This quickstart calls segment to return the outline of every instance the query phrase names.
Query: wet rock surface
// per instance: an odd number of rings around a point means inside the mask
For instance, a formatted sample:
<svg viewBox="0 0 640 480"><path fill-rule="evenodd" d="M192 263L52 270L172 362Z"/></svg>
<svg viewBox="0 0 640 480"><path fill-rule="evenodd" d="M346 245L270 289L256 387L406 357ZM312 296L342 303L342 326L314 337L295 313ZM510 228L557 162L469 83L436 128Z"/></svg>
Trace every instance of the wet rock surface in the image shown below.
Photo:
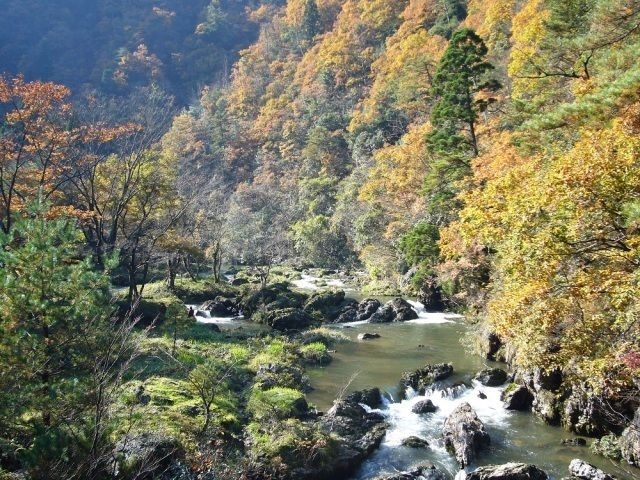
<svg viewBox="0 0 640 480"><path fill-rule="evenodd" d="M443 431L445 446L454 453L459 465L463 468L473 462L479 452L489 446L490 442L489 434L486 431L484 425L470 405L465 402L458 406L445 421Z"/></svg>
<svg viewBox="0 0 640 480"><path fill-rule="evenodd" d="M400 382L400 389L401 395L404 395L405 390L409 387L423 396L427 387L431 386L434 382L446 379L453 373L453 365L449 363L438 363L440 364L427 365L412 372L404 372L401 377Z"/></svg>
<svg viewBox="0 0 640 480"><path fill-rule="evenodd" d="M545 472L534 465L521 463L508 463L500 465L491 465L480 467L467 474L466 480L547 480L548 476Z"/></svg>
<svg viewBox="0 0 640 480"><path fill-rule="evenodd" d="M616 480L616 477L610 475L590 464L580 459L573 459L569 466L569 472L573 477L584 480Z"/></svg>
<svg viewBox="0 0 640 480"><path fill-rule="evenodd" d="M379 476L376 477L372 480L447 480L449 477L439 470L433 465L421 465L410 470L402 472Z"/></svg>
<svg viewBox="0 0 640 480"><path fill-rule="evenodd" d="M433 404L433 402L429 399L423 400L416 403L412 408L412 412L418 414L431 413L437 411L437 406Z"/></svg>
<svg viewBox="0 0 640 480"><path fill-rule="evenodd" d="M477 373L473 378L478 381L483 385L492 387L501 385L505 383L508 377L507 371L499 368L493 368L491 369L485 369Z"/></svg>
<svg viewBox="0 0 640 480"><path fill-rule="evenodd" d="M531 409L534 397L528 388L523 385L511 384L501 393L501 399L504 403L506 409L511 410L524 411L528 411Z"/></svg>

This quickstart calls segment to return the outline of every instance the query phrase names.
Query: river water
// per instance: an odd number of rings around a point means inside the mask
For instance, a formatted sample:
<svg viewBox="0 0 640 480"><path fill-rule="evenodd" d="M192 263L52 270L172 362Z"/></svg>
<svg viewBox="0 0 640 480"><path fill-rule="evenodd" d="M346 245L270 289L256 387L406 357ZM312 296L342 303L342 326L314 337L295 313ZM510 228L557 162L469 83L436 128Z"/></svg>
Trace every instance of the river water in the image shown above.
<svg viewBox="0 0 640 480"><path fill-rule="evenodd" d="M581 458L624 480L640 479L640 471L591 454L588 447L562 445L560 440L576 436L558 427L550 427L529 413L506 411L500 401L501 387L485 387L472 381L474 374L483 368L502 366L468 353L461 341L467 335L468 327L461 319L440 314L421 314L421 318L415 321L389 324L350 324L347 328L339 327L352 341L337 345L332 363L325 367L308 370L314 391L307 395L308 401L322 410L328 409L336 398L351 391L377 386L385 393L386 401L380 412L386 416L390 426L380 448L367 461L351 480L365 480L382 474L403 471L418 464L431 463L454 478L459 471L455 459L444 448L441 432L445 418L461 401L470 403L484 423L491 438L491 448L481 455L475 466L505 463L510 461L532 463L546 471L553 480L568 476L568 465L573 458ZM406 400L400 401L397 386L402 372L414 370L425 365L442 362L453 363L455 374L421 398L409 391ZM438 408L437 412L419 415L411 412L411 408L416 402L429 397ZM414 449L400 445L402 440L413 435L429 441L429 449ZM357 335L363 332L379 333L381 338L358 342ZM480 391L485 395L485 400L479 396Z"/></svg>

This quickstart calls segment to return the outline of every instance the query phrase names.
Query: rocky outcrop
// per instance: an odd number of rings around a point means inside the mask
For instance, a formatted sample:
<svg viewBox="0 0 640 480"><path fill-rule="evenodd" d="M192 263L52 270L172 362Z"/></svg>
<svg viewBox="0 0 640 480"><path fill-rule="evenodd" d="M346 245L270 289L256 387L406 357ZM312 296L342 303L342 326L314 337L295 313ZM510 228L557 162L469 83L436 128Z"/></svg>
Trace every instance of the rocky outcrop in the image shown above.
<svg viewBox="0 0 640 480"><path fill-rule="evenodd" d="M569 471L573 477L584 480L614 480L617 478L610 475L590 464L580 459L574 459L570 462Z"/></svg>
<svg viewBox="0 0 640 480"><path fill-rule="evenodd" d="M426 400L423 400L416 403L412 408L412 412L417 414L430 413L437 411L437 406L433 404L433 402L429 399Z"/></svg>
<svg viewBox="0 0 640 480"><path fill-rule="evenodd" d="M496 361L505 361L504 355L500 353L504 344L500 338L496 333L490 332L485 334L482 338L482 351L485 352L485 356L487 360Z"/></svg>
<svg viewBox="0 0 640 480"><path fill-rule="evenodd" d="M210 300L201 305L199 309L208 311L211 317L232 317L240 315L240 309L236 299L219 296L212 300Z"/></svg>
<svg viewBox="0 0 640 480"><path fill-rule="evenodd" d="M345 292L341 290L336 291L325 291L312 294L303 307L306 312L318 312L328 320L335 320L339 315L341 306L345 299Z"/></svg>
<svg viewBox="0 0 640 480"><path fill-rule="evenodd" d="M337 323L342 323L368 320L380 307L381 303L376 299L368 298L358 303L351 303L344 307L335 321Z"/></svg>
<svg viewBox="0 0 640 480"><path fill-rule="evenodd" d="M435 276L430 276L423 281L419 292L417 300L424 305L425 311L430 312L439 312L445 310L445 304L443 300L442 290Z"/></svg>
<svg viewBox="0 0 640 480"><path fill-rule="evenodd" d="M311 389L308 378L304 374L303 368L295 364L277 363L278 364L271 363L258 366L254 382L257 388L267 390L277 386L300 389L304 391L310 391Z"/></svg>
<svg viewBox="0 0 640 480"><path fill-rule="evenodd" d="M382 396L380 390L376 387L373 388L360 390L352 393L348 395L345 399L348 402L356 403L360 404L364 404L372 408L379 408L382 404Z"/></svg>
<svg viewBox="0 0 640 480"><path fill-rule="evenodd" d="M501 393L501 400L504 402L505 408L509 410L526 411L530 411L533 401L533 395L525 385L511 384Z"/></svg>
<svg viewBox="0 0 640 480"><path fill-rule="evenodd" d="M358 403L348 399L336 401L332 407L320 420L321 428L335 435L339 444L335 461L330 468L332 473L325 478L343 478L357 469L364 459L374 451L380 444L386 432L387 425L383 416L374 412L369 412Z"/></svg>
<svg viewBox="0 0 640 480"><path fill-rule="evenodd" d="M623 431L619 441L619 445L622 458L632 465L640 468L640 409L638 409L631 424Z"/></svg>
<svg viewBox="0 0 640 480"><path fill-rule="evenodd" d="M564 409L562 413L562 424L566 429L574 432L580 435L593 436L602 436L609 432L608 423L603 416L603 412L598 397L582 391L574 390L564 404Z"/></svg>
<svg viewBox="0 0 640 480"><path fill-rule="evenodd" d="M491 369L485 369L479 372L475 375L474 379L478 381L483 385L492 387L501 385L505 383L507 379L508 375L506 371L502 369L498 368L493 368Z"/></svg>
<svg viewBox="0 0 640 480"><path fill-rule="evenodd" d="M145 433L138 436L125 438L119 441L115 448L115 459L114 472L116 477L157 478L162 478L174 463L184 460L185 452L177 440L159 434Z"/></svg>
<svg viewBox="0 0 640 480"><path fill-rule="evenodd" d="M445 480L449 477L432 465L423 465L414 468L408 471L379 476L374 478L373 480Z"/></svg>
<svg viewBox="0 0 640 480"><path fill-rule="evenodd" d="M358 333L357 339L361 341L366 340L376 339L382 337L377 333L372 333L364 332L359 334Z"/></svg>
<svg viewBox="0 0 640 480"><path fill-rule="evenodd" d="M470 405L465 402L458 406L445 421L443 431L445 446L454 453L457 460L461 468L465 468L475 459L478 452L487 447L490 443L490 438L484 427L484 425Z"/></svg>
<svg viewBox="0 0 640 480"><path fill-rule="evenodd" d="M453 368L452 364L446 363L438 363L440 364L427 365L412 372L404 372L401 377L400 382L400 391L402 396L408 387L410 387L421 395L423 395L428 387L437 381L443 380L449 377L453 372Z"/></svg>
<svg viewBox="0 0 640 480"><path fill-rule="evenodd" d="M369 320L372 323L378 323L401 322L418 318L418 314L416 312L407 301L401 298L397 297L387 303L370 317Z"/></svg>
<svg viewBox="0 0 640 480"><path fill-rule="evenodd" d="M316 319L308 313L301 309L291 308L286 308L267 312L264 322L275 330L283 331L300 330L308 327L316 323Z"/></svg>
<svg viewBox="0 0 640 480"><path fill-rule="evenodd" d="M491 465L480 467L471 472L466 475L466 480L547 480L548 476L545 472L534 465L521 463L508 463L501 465Z"/></svg>

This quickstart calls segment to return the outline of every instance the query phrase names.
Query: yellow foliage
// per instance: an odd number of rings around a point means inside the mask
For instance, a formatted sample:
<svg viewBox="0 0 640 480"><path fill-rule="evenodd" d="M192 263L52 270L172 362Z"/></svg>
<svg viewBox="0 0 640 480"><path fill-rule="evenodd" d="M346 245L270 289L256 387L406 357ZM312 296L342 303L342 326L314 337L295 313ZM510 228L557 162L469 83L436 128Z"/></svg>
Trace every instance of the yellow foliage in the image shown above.
<svg viewBox="0 0 640 480"><path fill-rule="evenodd" d="M450 258L461 254L474 242L480 242L495 251L492 293L486 312L488 320L496 331L515 346L519 364L533 366L561 366L584 378L589 378L594 388L611 392L629 380L630 371L618 360L628 353L640 351L637 298L640 293L638 279L640 232L625 217L626 204L640 201L640 139L629 125L637 125L640 110L637 103L607 129L582 129L580 138L569 151L558 156L523 159L509 143L509 135L503 134L492 149L474 163L475 188L463 195L465 204L458 221L442 232L442 252ZM614 381L611 371L616 371L618 379Z"/></svg>

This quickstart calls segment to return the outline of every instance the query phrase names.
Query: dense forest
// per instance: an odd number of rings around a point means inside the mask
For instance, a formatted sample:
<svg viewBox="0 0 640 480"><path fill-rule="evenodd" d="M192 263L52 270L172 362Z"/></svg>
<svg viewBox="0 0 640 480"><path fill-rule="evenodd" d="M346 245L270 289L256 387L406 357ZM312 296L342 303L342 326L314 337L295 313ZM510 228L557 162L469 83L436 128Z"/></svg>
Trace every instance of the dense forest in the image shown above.
<svg viewBox="0 0 640 480"><path fill-rule="evenodd" d="M246 289L243 312L269 323L267 314L255 305L257 292L273 292L274 269L313 267L365 272L360 286L368 295L415 295L429 307L464 313L476 332L478 350L499 357L516 370L560 374L572 393L557 394L555 406L574 400L607 420L586 435L620 434L631 422L640 400L640 4L637 0L318 0L76 1L4 0L0 28L0 267L0 472L28 471L35 478L106 478L106 472L123 476L107 459L133 400L121 401L126 389L141 383L124 370L158 356L153 348L166 348L193 395L201 400L205 420L183 444L200 472L217 462L192 445L214 425L236 437L246 404L253 448L268 448L266 393L238 401L251 378L269 358L311 355L304 347L278 338L268 345L250 340L176 353L177 340L193 333L182 304L186 280L225 291L224 269L245 269L257 277ZM269 419L306 442L323 463L335 445L315 431L279 411ZM155 288L162 290L165 344L142 341ZM275 383L280 398L297 401L295 382ZM640 435L636 431L636 453L624 453L626 461L640 465ZM271 465L268 475L286 478L296 471ZM226 394L215 421L210 410L221 390ZM551 423L566 423L559 412L545 415ZM259 469L245 478L272 478ZM294 307L292 292L280 307Z"/></svg>

